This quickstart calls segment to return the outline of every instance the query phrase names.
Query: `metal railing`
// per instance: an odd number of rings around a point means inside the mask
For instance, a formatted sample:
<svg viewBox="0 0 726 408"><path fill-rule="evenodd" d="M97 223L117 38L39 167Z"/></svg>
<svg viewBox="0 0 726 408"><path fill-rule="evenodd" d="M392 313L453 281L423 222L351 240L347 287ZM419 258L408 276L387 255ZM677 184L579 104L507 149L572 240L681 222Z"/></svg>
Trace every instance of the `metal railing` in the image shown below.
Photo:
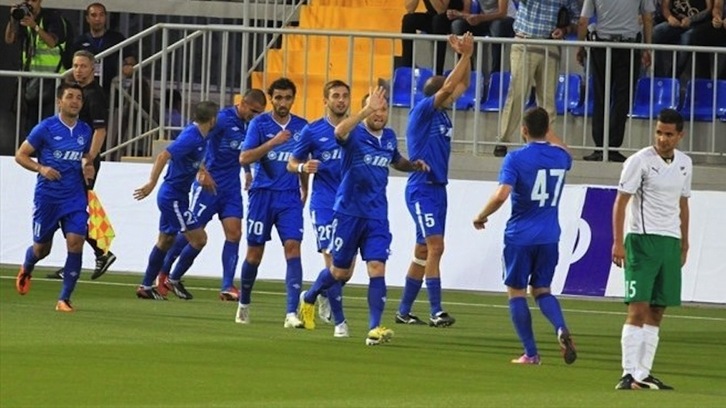
<svg viewBox="0 0 726 408"><path fill-rule="evenodd" d="M397 44L403 39L414 40L414 61L420 61L437 40L445 40L443 36L418 35L216 25L157 24L98 55L101 59L114 53L121 54L124 47L133 47L137 55L148 55L134 67L130 76L114 82L112 98L112 130L108 136L114 140L106 154L117 152L122 155L149 155L151 140L169 138L169 132L180 128L168 122L168 92L178 91L181 95L182 116L189 119L193 103L203 99L212 99L223 105L231 104L234 97L253 85L264 88L273 77L284 76L299 78L296 112L310 120L314 120L312 103L320 103L322 82L341 78L352 85L353 93L363 95L382 73L390 76L381 78L390 81L394 68L394 56ZM479 155L491 149L496 142L501 122L501 114L479 112L478 105L485 95L485 75L480 71L476 78L475 109L466 111L456 110L451 112L454 129L453 143L459 148ZM695 51L712 53L717 61L726 60L726 49L596 42L559 41L561 60L559 72L563 74L575 73L585 76L583 95L588 98L592 91L589 87L589 68L578 66L574 57L578 47L606 48L607 64L612 64L612 50L624 48L632 50ZM718 121L715 114L711 122L697 122L688 117L688 138L682 149L695 155L723 157L726 153L723 141L724 124ZM324 61L313 61L308 52L294 53L281 48L282 60L273 61L267 52L251 64L249 45L257 42L259 38L299 36L306 52L310 43L323 41ZM567 109L557 120L557 132L572 148L593 149L590 132L591 118L587 115L575 118ZM548 40L529 40L476 37L476 67L480 67L487 55L486 47L494 43L502 44L503 67L513 44L522 44L531 47L554 44ZM634 151L649 144L655 124L653 120L630 120L626 130L624 151ZM239 71L239 79L228 83L226 61L237 52L247 67ZM407 109L392 109L390 124L401 138L405 135ZM161 35L161 48L156 50L144 49L144 39L152 35ZM604 97L606 119L609 115L611 97L608 79ZM234 33L242 36L242 47L232 50L230 38ZM20 77L39 76L34 73L1 71L0 75ZM151 95L139 95L145 83L152 89ZM384 47L391 50L390 55L381 55L375 51ZM263 72L253 71L253 64L266 67ZM608 125L607 120L604 145L608 147ZM311 72L322 63L323 72ZM355 98L351 109L359 108ZM449 51L448 57L452 60L456 57ZM16 142L21 134L16 128ZM271 47L277 40L265 43ZM118 58L120 71L122 58ZM501 90L503 98L507 90Z"/></svg>

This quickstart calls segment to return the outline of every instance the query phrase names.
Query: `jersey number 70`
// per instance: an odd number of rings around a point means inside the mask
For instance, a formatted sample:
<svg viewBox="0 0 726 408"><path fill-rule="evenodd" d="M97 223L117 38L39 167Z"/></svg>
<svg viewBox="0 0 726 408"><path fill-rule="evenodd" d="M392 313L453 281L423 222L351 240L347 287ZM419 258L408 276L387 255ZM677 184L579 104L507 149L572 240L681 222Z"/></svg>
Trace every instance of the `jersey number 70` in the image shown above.
<svg viewBox="0 0 726 408"><path fill-rule="evenodd" d="M553 207L557 205L560 194L563 188L564 183L563 183L566 170L564 169L542 169L538 170L531 194L531 201L539 201L539 207L544 207L550 198L549 187L548 183L555 182L553 194L549 205Z"/></svg>

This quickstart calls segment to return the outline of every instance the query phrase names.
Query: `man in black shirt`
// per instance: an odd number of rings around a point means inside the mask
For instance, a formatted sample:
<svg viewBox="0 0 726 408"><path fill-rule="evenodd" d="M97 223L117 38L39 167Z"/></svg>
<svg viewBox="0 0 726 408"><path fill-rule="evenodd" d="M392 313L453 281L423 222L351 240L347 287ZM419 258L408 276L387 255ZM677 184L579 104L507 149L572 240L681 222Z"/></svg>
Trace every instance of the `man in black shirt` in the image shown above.
<svg viewBox="0 0 726 408"><path fill-rule="evenodd" d="M66 81L76 83L82 88L84 103L79 115L79 120L88 123L93 129L93 133L89 156L94 160L95 174L97 178L100 167L101 158L99 154L105 145L105 141L107 129L108 103L105 93L94 77L94 67L95 59L93 54L87 51L82 50L74 52L73 61L72 76L66 77ZM94 251L96 258L96 266L91 278L95 280L104 274L117 257L110 251L106 252L98 246L97 241L87 236L86 240ZM48 276L54 278L62 278L63 268ZM88 190L94 189L96 177L87 185Z"/></svg>
<svg viewBox="0 0 726 408"><path fill-rule="evenodd" d="M107 14L106 7L100 3L92 3L86 9L85 18L89 27L89 31L77 36L71 45L73 52L80 50L84 50L96 55L120 43L126 39L122 33L116 31L107 29ZM118 61L119 53L116 52L111 55L103 59L103 66L102 70L100 61L94 65L94 74L108 96L110 90L111 80L118 75ZM131 51L123 50L123 66L134 66L137 62L136 57L129 52Z"/></svg>
<svg viewBox="0 0 726 408"><path fill-rule="evenodd" d="M402 34L414 34L418 30L423 31L429 34L450 34L451 30L451 23L446 14L447 9L459 10L463 10L463 0L424 0L426 11L425 13L415 12L420 0L405 0L406 13L403 17L402 22ZM447 43L444 41L437 41L435 44L436 49L435 54L435 75L442 75L445 62L445 58ZM400 66L406 66L411 67L413 63L413 40L402 40L402 56L400 62Z"/></svg>

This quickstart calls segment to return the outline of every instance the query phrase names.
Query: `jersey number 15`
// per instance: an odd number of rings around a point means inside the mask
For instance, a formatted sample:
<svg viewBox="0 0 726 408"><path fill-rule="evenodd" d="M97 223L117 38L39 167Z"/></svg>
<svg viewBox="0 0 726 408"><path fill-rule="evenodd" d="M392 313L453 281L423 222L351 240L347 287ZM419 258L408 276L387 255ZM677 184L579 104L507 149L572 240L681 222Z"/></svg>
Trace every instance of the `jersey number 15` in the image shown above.
<svg viewBox="0 0 726 408"><path fill-rule="evenodd" d="M564 183L565 169L540 169L537 173L534 185L530 196L532 201L539 201L539 207L544 207L550 198L549 187L548 183L555 182L554 189L549 205L553 207L557 205L560 194L563 188Z"/></svg>

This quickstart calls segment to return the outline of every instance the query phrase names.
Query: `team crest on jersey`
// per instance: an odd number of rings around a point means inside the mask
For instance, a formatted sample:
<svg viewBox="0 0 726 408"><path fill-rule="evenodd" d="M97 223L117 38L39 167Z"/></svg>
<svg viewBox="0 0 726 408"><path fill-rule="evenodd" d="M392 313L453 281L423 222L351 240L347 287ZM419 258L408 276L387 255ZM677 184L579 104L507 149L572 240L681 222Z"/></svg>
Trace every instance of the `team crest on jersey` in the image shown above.
<svg viewBox="0 0 726 408"><path fill-rule="evenodd" d="M364 157L364 161L366 164L370 164L372 162L373 158L371 155L367 154Z"/></svg>
<svg viewBox="0 0 726 408"><path fill-rule="evenodd" d="M267 154L267 158L270 160L275 160L277 157L277 153L274 151L269 151Z"/></svg>
<svg viewBox="0 0 726 408"><path fill-rule="evenodd" d="M394 147L392 142L388 142L386 146L386 149L390 151L394 150Z"/></svg>
<svg viewBox="0 0 726 408"><path fill-rule="evenodd" d="M84 145L85 143L85 139L81 136L80 135L77 139L77 143L80 145Z"/></svg>
<svg viewBox="0 0 726 408"><path fill-rule="evenodd" d="M195 161L192 165L194 169L199 169L201 165L201 161Z"/></svg>
<svg viewBox="0 0 726 408"><path fill-rule="evenodd" d="M233 149L237 149L239 146L239 142L237 140L234 140L230 141L230 147Z"/></svg>
<svg viewBox="0 0 726 408"><path fill-rule="evenodd" d="M296 142L300 140L301 135L300 132L295 132L293 136L293 138Z"/></svg>
<svg viewBox="0 0 726 408"><path fill-rule="evenodd" d="M322 153L321 157L323 161L328 161L331 157L331 153L327 151L326 151Z"/></svg>
<svg viewBox="0 0 726 408"><path fill-rule="evenodd" d="M60 159L63 155L63 153L59 150L55 150L53 153L53 157L57 159Z"/></svg>

